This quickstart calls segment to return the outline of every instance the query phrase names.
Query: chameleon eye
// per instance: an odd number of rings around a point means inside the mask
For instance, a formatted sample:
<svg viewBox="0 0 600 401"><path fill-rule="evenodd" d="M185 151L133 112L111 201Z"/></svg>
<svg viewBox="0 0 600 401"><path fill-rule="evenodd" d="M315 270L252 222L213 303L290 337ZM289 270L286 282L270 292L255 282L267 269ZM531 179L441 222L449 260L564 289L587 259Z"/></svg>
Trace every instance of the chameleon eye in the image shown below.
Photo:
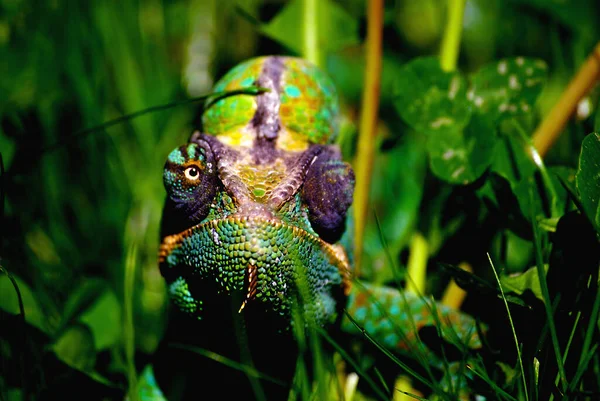
<svg viewBox="0 0 600 401"><path fill-rule="evenodd" d="M198 180L200 176L200 172L199 168L195 166L190 166L192 167L189 167L184 170L184 174L187 179L191 181L196 181Z"/></svg>
<svg viewBox="0 0 600 401"><path fill-rule="evenodd" d="M217 170L212 166L216 165L212 151L208 145L204 146L193 142L175 149L168 156L163 173L163 180L167 195L163 215L162 232L166 235L182 231L202 221L209 213L212 201L216 195L219 185Z"/></svg>

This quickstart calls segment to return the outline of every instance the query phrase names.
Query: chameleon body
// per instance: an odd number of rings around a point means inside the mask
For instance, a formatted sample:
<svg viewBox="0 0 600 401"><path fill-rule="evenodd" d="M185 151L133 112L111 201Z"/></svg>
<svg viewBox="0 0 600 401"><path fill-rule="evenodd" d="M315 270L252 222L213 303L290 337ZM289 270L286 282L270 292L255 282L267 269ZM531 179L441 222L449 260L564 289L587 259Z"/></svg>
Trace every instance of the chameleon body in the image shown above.
<svg viewBox="0 0 600 401"><path fill-rule="evenodd" d="M173 342L200 349L203 356L162 344L154 367L159 385L174 399L193 397L198 388L209 395L213 390L224 396L241 395L252 398L286 399L296 364L297 350L294 334L309 326L325 328L336 334L340 328L351 334L362 334L356 325L344 317L343 308L375 338L386 346L403 351L421 347L414 332L424 325L436 323L431 314L437 313L442 324L461 333L468 333L474 322L454 311L406 294L402 295L395 289L351 284L351 259L348 255L346 224L354 185L354 175L350 165L343 161L338 147L332 144L336 136L339 105L334 85L322 71L303 59L271 56L252 59L233 68L214 87L215 92L259 86L268 90L258 95L235 95L207 103L202 120L203 130L192 135L189 143L172 151L165 165L163 181L168 194L164 209L159 257L161 272L167 282L174 309L164 343ZM233 363L248 366L277 380L253 380L247 370L230 368ZM413 318L413 330L401 331L393 319L403 323ZM469 345L479 345L476 337ZM170 375L171 382L160 379Z"/></svg>

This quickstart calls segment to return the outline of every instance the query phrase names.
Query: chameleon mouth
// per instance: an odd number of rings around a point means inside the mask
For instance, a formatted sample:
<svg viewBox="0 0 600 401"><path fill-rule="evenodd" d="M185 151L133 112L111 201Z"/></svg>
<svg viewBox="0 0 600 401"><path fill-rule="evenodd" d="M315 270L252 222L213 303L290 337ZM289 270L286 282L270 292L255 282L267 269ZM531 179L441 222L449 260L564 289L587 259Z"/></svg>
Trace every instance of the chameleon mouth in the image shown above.
<svg viewBox="0 0 600 401"><path fill-rule="evenodd" d="M308 278L308 286L340 286L347 295L350 289L350 266L342 246L329 244L317 236L303 229L276 219L252 216L231 216L201 223L182 232L164 237L159 249L159 262L163 271L176 266L179 272L211 281L216 282L221 292L243 291L245 296L239 311L241 312L250 300L259 298L271 303L280 304L286 296L291 283L297 282L300 277ZM325 289L311 287L310 291L320 291Z"/></svg>

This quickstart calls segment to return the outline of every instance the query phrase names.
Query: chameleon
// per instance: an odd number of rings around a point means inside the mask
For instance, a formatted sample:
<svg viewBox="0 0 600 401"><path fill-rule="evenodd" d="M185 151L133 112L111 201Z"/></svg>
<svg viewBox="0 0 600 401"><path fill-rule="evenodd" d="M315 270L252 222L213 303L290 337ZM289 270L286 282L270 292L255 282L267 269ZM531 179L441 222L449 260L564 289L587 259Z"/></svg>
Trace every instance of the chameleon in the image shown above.
<svg viewBox="0 0 600 401"><path fill-rule="evenodd" d="M158 394L170 400L198 398L198 392L228 398L287 400L300 356L312 357L298 342L313 328L322 329L336 339L369 337L380 345L400 354L421 354L424 359L441 368L440 358L419 341L419 329L440 323L444 337L458 336L472 350L481 346L473 318L433 301L396 288L370 285L352 276L351 211L355 177L351 165L344 161L335 140L339 129L340 104L334 83L320 68L298 57L264 56L247 60L227 72L214 86L215 93L250 88L264 88L259 94L238 94L208 101L202 114L202 129L193 133L187 143L173 150L167 157L162 178L167 194L162 217L159 267L168 287L172 308L164 338L157 350L149 380L155 390L143 389L140 394Z"/></svg>

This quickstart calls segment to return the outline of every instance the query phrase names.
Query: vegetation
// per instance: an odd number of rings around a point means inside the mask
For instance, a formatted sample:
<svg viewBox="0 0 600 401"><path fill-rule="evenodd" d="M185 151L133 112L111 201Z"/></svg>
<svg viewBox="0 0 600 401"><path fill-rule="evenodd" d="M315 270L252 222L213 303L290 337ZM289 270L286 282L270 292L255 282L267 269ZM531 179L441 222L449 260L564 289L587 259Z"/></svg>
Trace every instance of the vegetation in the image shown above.
<svg viewBox="0 0 600 401"><path fill-rule="evenodd" d="M329 72L343 101L343 124L338 142L359 177L354 207L357 269L362 280L405 287L440 300L477 318L486 331L483 349L461 356L469 393L502 400L591 400L600 398L599 311L600 217L600 93L594 82L600 77L600 4L592 0L428 0L364 1L304 0L278 1L156 0L111 2L0 0L0 206L0 400L39 399L46 394L71 393L83 385L87 398L123 399L160 340L165 322L166 291L156 263L161 210L165 195L161 178L165 157L198 127L204 98L215 79L238 62L257 55L282 54L305 56ZM360 375L340 378L349 399L454 398L414 379L420 373L381 349L377 358L362 357L355 366L346 360L347 369ZM403 374L390 389L378 373L390 364ZM349 355L338 352L339 365Z"/></svg>

